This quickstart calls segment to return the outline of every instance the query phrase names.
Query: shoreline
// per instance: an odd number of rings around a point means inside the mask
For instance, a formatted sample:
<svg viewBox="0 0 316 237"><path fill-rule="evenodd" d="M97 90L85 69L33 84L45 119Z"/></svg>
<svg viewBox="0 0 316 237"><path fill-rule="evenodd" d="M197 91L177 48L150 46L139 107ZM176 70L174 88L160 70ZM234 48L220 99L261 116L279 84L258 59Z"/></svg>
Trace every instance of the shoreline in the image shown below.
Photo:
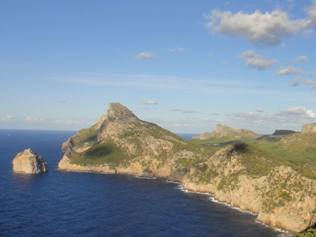
<svg viewBox="0 0 316 237"><path fill-rule="evenodd" d="M281 236L289 236L294 237L295 233L290 232L286 230L276 227L270 226L262 222L257 219L258 215L258 214L253 212L249 210L243 210L226 202L222 202L216 199L214 195L210 193L204 192L193 191L185 188L181 182L177 181L169 180L168 177L160 177L156 176L152 177L142 176L138 174L132 173L117 173L107 172L88 170L77 170L65 169L57 168L57 170L62 171L71 172L90 173L109 174L113 175L115 174L124 175L128 175L133 176L138 179L146 179L148 180L163 179L167 182L165 183L171 183L176 184L180 186L180 188L178 188L181 192L197 194L210 196L209 199L212 202L227 206L228 207L237 211L249 214L255 216L257 216L255 220L256 223L260 224L272 229L281 234L284 234Z"/></svg>

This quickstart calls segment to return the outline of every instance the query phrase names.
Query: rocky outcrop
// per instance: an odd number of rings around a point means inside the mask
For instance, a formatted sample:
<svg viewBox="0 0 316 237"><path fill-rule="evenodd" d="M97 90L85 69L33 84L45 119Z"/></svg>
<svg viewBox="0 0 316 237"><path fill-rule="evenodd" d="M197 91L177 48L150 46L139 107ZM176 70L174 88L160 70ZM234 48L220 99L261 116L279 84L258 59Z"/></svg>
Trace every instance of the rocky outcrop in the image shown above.
<svg viewBox="0 0 316 237"><path fill-rule="evenodd" d="M82 154L86 152L90 152L97 143L102 149L110 151L109 157L115 155L115 151L119 150L123 153L121 156L127 158L119 163L112 160L112 164L102 169L106 172L114 172L133 173L137 174L141 173L146 174L143 170L147 170L156 175L162 176L163 175L168 176L171 172L170 163L184 155L190 157L196 156L193 152L184 152L183 150L175 149L175 144L179 147L188 145L183 139L172 133L160 127L155 124L140 120L135 114L124 106L118 103L110 103L107 114L100 117L99 121L89 129L84 129L74 136L68 139L62 146L62 150L65 154L63 158L58 165L59 169L81 170L82 163L85 163L85 169L92 169L88 164L90 160L82 158L76 159L77 154Z"/></svg>
<svg viewBox="0 0 316 237"><path fill-rule="evenodd" d="M291 130L275 130L275 132L271 135L287 135L291 134L296 133L295 131Z"/></svg>
<svg viewBox="0 0 316 237"><path fill-rule="evenodd" d="M17 155L13 160L13 171L16 172L22 172L28 174L37 174L41 173L48 172L48 166L47 164L42 157L35 152L31 149L29 148L17 154Z"/></svg>
<svg viewBox="0 0 316 237"><path fill-rule="evenodd" d="M258 137L259 137L259 135L247 129L234 129L225 125L219 124L216 125L216 130L210 133L211 132L206 132L202 134L199 136L195 136L191 139L199 139L204 140L212 138L230 137L235 138L243 138L254 139Z"/></svg>
<svg viewBox="0 0 316 237"><path fill-rule="evenodd" d="M302 131L301 130L302 134L312 133L316 133L316 123L313 123L304 125L303 124Z"/></svg>
<svg viewBox="0 0 316 237"><path fill-rule="evenodd" d="M314 190L316 181L305 177L296 171L285 162L254 146L237 143L219 150L215 153L214 148L190 144L174 134L154 124L143 121L137 118L130 110L118 103L111 103L106 115L101 116L98 122L90 128L81 130L62 145L64 155L58 166L60 170L88 171L110 173L126 173L152 177L163 177L175 181L181 182L185 188L193 191L211 193L220 201L226 202L243 210L248 210L258 214L258 220L270 225L294 232L302 231L316 222L316 194ZM223 125L217 125L216 131L212 132L213 136L238 136L257 137L258 135L246 129L236 130Z"/></svg>

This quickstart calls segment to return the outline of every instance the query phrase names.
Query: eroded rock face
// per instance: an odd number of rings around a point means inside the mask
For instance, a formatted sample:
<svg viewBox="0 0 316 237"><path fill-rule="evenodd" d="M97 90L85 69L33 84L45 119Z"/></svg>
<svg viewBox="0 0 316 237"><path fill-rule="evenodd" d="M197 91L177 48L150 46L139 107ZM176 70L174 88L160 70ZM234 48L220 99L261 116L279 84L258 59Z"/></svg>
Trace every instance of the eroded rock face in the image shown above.
<svg viewBox="0 0 316 237"><path fill-rule="evenodd" d="M22 172L28 174L37 174L41 173L48 172L48 166L47 164L42 157L32 150L33 149L28 148L21 152L17 154L17 155L13 160L13 171L16 172Z"/></svg>
<svg viewBox="0 0 316 237"><path fill-rule="evenodd" d="M316 123L311 123L313 124L307 124L302 127L302 134L311 133L316 133Z"/></svg>

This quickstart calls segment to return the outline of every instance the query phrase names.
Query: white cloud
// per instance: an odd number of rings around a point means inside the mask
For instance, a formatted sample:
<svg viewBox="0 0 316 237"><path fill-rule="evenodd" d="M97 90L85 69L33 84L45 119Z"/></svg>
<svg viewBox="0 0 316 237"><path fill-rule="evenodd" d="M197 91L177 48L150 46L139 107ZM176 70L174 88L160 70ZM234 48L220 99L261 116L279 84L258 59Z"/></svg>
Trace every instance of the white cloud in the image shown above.
<svg viewBox="0 0 316 237"><path fill-rule="evenodd" d="M294 107L286 109L285 111L281 111L280 114L291 115L293 115L308 118L316 118L316 113L315 113L311 110L307 110L307 109L301 106L296 106L298 107Z"/></svg>
<svg viewBox="0 0 316 237"><path fill-rule="evenodd" d="M150 105L158 105L158 102L154 101L146 101L144 102L143 103L143 104Z"/></svg>
<svg viewBox="0 0 316 237"><path fill-rule="evenodd" d="M309 80L304 83L310 86L308 87L311 89L315 89L316 87L316 81L310 80Z"/></svg>
<svg viewBox="0 0 316 237"><path fill-rule="evenodd" d="M227 123L234 124L238 124L239 127L244 126L249 129L253 128L258 129L258 125L260 125L260 129L266 130L264 133L268 133L266 129L272 129L270 128L279 129L281 128L286 129L293 129L299 130L302 125L315 122L316 114L313 110L309 110L302 106L296 106L298 107L293 107L271 114L251 112L239 112L228 115L228 119Z"/></svg>
<svg viewBox="0 0 316 237"><path fill-rule="evenodd" d="M1 118L0 119L2 121L9 121L14 119L14 117L10 115L6 115L8 116L5 116Z"/></svg>
<svg viewBox="0 0 316 237"><path fill-rule="evenodd" d="M300 56L296 59L301 62L305 62L309 60L308 59L307 56Z"/></svg>
<svg viewBox="0 0 316 237"><path fill-rule="evenodd" d="M284 69L280 69L277 73L277 74L282 75L292 75L302 72L302 70L294 67L293 66L289 66L289 67Z"/></svg>
<svg viewBox="0 0 316 237"><path fill-rule="evenodd" d="M185 114L190 113L199 113L197 111L191 110L176 109L172 109L171 111L177 112L181 112Z"/></svg>
<svg viewBox="0 0 316 237"><path fill-rule="evenodd" d="M23 121L30 122L43 122L46 120L44 118L40 118L27 116L27 117L24 118Z"/></svg>
<svg viewBox="0 0 316 237"><path fill-rule="evenodd" d="M303 20L302 19L300 23L302 28L316 28L316 4L314 0L315 5L314 3L314 5L310 7L305 9L307 13L308 16L307 19Z"/></svg>
<svg viewBox="0 0 316 237"><path fill-rule="evenodd" d="M184 49L180 47L175 47L177 48L169 48L168 51L173 52L180 51L184 51Z"/></svg>
<svg viewBox="0 0 316 237"><path fill-rule="evenodd" d="M314 0L314 5L305 9L307 16L305 19L290 19L289 14L286 12L279 9L276 9L271 12L267 12L263 13L258 10L251 14L248 14L241 11L237 13L233 13L230 11L220 11L216 9L212 10L208 15L204 15L204 18L208 19L207 27L213 30L213 33L218 33L233 37L243 37L252 43L258 46L275 46L281 44L281 38L285 37L294 36L298 34L301 31L307 35L311 33L311 29L316 28L316 3Z"/></svg>
<svg viewBox="0 0 316 237"><path fill-rule="evenodd" d="M246 66L253 68L258 68L256 69L262 70L270 67L278 60L274 59L273 60L264 58L264 56L257 54L253 51L251 50L247 50L240 55L240 58L242 58L246 59Z"/></svg>
<svg viewBox="0 0 316 237"><path fill-rule="evenodd" d="M85 125L85 124L89 125L92 123L90 122L85 121L87 120L73 119L56 119L51 121L56 124L72 125Z"/></svg>
<svg viewBox="0 0 316 237"><path fill-rule="evenodd" d="M149 52L143 52L139 53L136 57L138 59L152 59L154 55L153 53Z"/></svg>
<svg viewBox="0 0 316 237"><path fill-rule="evenodd" d="M281 10L275 10L271 12L262 13L258 10L251 14L246 14L241 11L234 14L230 11L226 11L222 12L215 9L209 14L204 17L211 20L207 24L208 27L212 29L214 33L218 33L229 36L236 37L241 36L245 38L256 45L261 46L273 46L281 44L281 37L295 35L300 31L299 24L297 21L290 20L288 14Z"/></svg>
<svg viewBox="0 0 316 237"><path fill-rule="evenodd" d="M296 77L291 85L288 86L292 87L295 87L299 85L299 81L303 80L302 79L301 77Z"/></svg>

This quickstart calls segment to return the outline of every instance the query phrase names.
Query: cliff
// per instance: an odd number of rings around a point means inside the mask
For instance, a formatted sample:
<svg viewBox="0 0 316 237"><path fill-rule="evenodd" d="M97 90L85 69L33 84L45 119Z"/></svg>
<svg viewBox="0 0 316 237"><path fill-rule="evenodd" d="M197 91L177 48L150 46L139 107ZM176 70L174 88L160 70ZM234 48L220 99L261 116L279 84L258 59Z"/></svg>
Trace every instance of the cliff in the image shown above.
<svg viewBox="0 0 316 237"><path fill-rule="evenodd" d="M214 138L230 137L233 138L241 138L254 139L258 137L259 137L259 135L247 129L234 129L225 125L217 124L216 126L216 130L212 132L206 132L198 136L193 137L192 139L199 139L204 140Z"/></svg>
<svg viewBox="0 0 316 237"><path fill-rule="evenodd" d="M302 127L302 134L315 133L316 133L316 123L311 123L313 124L307 124Z"/></svg>
<svg viewBox="0 0 316 237"><path fill-rule="evenodd" d="M47 164L42 157L35 152L29 148L17 154L17 156L13 159L12 164L13 162L13 171L16 172L22 172L28 174L37 174L41 173L48 172L48 166Z"/></svg>
<svg viewBox="0 0 316 237"><path fill-rule="evenodd" d="M250 146L246 152L237 151L233 146L229 146L219 151L205 162L191 168L189 172L182 181L183 186L187 189L194 191L212 193L217 200L228 203L243 210L248 210L258 214L258 220L271 226L276 227L296 233L301 231L312 225L316 222L316 196L315 189L316 181L303 176L296 171L290 166L286 166L283 161L273 156L267 154L256 148Z"/></svg>
<svg viewBox="0 0 316 237"><path fill-rule="evenodd" d="M316 181L304 176L301 169L293 164L281 158L256 147L245 143L237 143L221 149L188 143L176 135L152 123L140 120L130 110L118 103L111 103L106 115L101 116L98 122L90 128L81 130L62 145L62 149L65 154L58 165L59 169L113 173L129 173L144 176L164 177L172 180L181 182L185 188L194 191L211 193L220 201L224 201L243 210L249 210L258 214L258 220L270 225L294 232L299 232L316 223L316 193L314 189ZM218 125L217 132L225 135L231 135L227 126Z"/></svg>

